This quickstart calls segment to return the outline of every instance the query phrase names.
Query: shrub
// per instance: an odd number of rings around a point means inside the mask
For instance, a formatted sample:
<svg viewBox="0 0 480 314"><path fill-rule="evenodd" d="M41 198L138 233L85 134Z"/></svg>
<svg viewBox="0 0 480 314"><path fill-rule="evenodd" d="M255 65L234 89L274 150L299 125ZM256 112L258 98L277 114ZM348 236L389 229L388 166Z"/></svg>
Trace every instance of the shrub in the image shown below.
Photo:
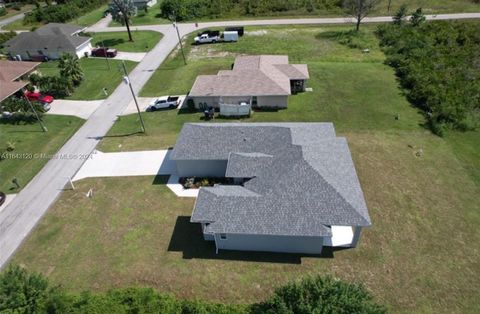
<svg viewBox="0 0 480 314"><path fill-rule="evenodd" d="M5 8L4 7L0 7L0 16L3 16L7 14L7 12Z"/></svg>
<svg viewBox="0 0 480 314"><path fill-rule="evenodd" d="M329 277L318 277L309 277L298 283L291 283L276 290L273 296L266 301L261 303L252 305L251 310L252 313L310 313L386 313L386 309L383 306L376 304L371 296L362 285L346 283Z"/></svg>
<svg viewBox="0 0 480 314"><path fill-rule="evenodd" d="M16 36L17 35L14 31L11 31L7 32L0 32L0 47L7 41L12 38Z"/></svg>

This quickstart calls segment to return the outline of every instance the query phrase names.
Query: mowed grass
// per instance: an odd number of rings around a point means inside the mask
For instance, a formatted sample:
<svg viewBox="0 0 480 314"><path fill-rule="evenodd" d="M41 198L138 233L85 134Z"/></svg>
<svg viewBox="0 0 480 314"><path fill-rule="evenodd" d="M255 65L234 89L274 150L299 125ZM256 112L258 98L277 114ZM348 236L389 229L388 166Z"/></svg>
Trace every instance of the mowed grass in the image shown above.
<svg viewBox="0 0 480 314"><path fill-rule="evenodd" d="M115 32L93 33L92 44L94 46L103 47L103 46L116 49L120 51L129 52L148 52L159 42L163 35L160 33L152 31L132 31L133 42L129 42L128 34L125 30L121 32Z"/></svg>
<svg viewBox="0 0 480 314"><path fill-rule="evenodd" d="M131 19L131 20L133 26L140 25L166 24L172 23L167 19L161 18L161 9L160 11L161 0L158 0L155 5L147 9L147 13L145 10L138 10L137 15ZM120 26L121 24L117 22L113 21L110 24L110 26Z"/></svg>
<svg viewBox="0 0 480 314"><path fill-rule="evenodd" d="M104 11L108 9L108 5L104 5L90 12L71 21L70 23L77 25L85 26L89 26L93 25L102 19Z"/></svg>
<svg viewBox="0 0 480 314"><path fill-rule="evenodd" d="M478 285L479 253L477 249L480 239L478 228L480 208L477 199L479 188L472 179L449 142L420 130L390 132L354 131L340 134L347 137L372 217L373 227L364 231L359 247L330 254L326 248L324 257L302 257L278 254L262 254L247 252L222 252L215 256L214 244L203 241L199 226L188 222L195 199L177 198L165 185L165 178L143 177L91 179L76 183L77 190L65 192L32 235L18 252L13 261L45 274L54 282L74 291L85 289L101 291L114 287L137 286L148 286L186 298L198 298L215 301L240 303L262 300L277 286L310 274L331 274L342 279L364 283L378 301L387 305L395 312L436 312L452 313L479 312ZM421 147L424 152L423 157L416 157L415 150ZM95 196L91 199L84 196L91 187Z"/></svg>
<svg viewBox="0 0 480 314"><path fill-rule="evenodd" d="M196 76L228 68L236 55L260 53L289 54L291 62L308 63L311 78L308 83L314 91L291 96L288 109L275 112L256 112L244 121L333 121L338 135L347 137L374 226L364 231L358 248L325 253L323 257L301 257L293 255L240 252L222 252L215 256L214 244L202 241L200 227L189 222L194 200L178 198L165 186L165 178L148 177L89 179L76 183L77 191L66 191L14 257L15 262L46 274L54 282L77 292L83 289L106 290L112 287L151 286L181 297L240 303L263 300L275 287L310 274L331 274L342 279L364 283L378 301L387 305L393 312L462 313L479 313L480 230L480 204L477 199L480 192L480 132L450 133L442 139L420 126L425 120L407 101L397 83L393 70L383 64L384 58L377 45L372 28L366 26L354 49L340 43L349 27L290 27L285 32L280 28L247 28L248 33L236 44L223 45L187 46L188 63L185 67L177 50L154 75L142 93L154 96L187 92ZM147 130L145 135L125 136L140 129L137 115L121 116L99 147L103 151L162 149L173 145L183 124L190 121L201 122L201 113L183 113L175 109L143 114ZM91 187L95 196L91 199L84 196ZM212 123L238 121L231 119L215 119ZM361 53L367 45L371 53Z"/></svg>
<svg viewBox="0 0 480 314"><path fill-rule="evenodd" d="M407 7L412 12L418 8L422 8L425 14L442 13L480 12L480 5L472 0L414 0L390 1L390 10L388 7L389 0L379 0L375 8L369 15L372 16L393 16L404 3ZM293 10L272 12L256 15L246 15L240 10L234 10L221 16L214 18L207 17L190 20L186 22L206 22L214 20L240 20L263 19L292 18L336 17L340 17L348 15L342 10L341 5L337 6L332 6L328 9L322 8L309 12L304 8ZM157 1L159 2L147 11L139 10L137 16L132 18L133 25L169 24L171 21L162 17L160 6L161 1ZM121 24L117 22L112 22L109 26L120 26Z"/></svg>
<svg viewBox="0 0 480 314"><path fill-rule="evenodd" d="M108 66L107 61L103 58L80 58L80 64L84 72L84 79L81 83L67 99L76 100L95 100L107 98L102 89L106 87L109 93L113 92L120 83L123 77L123 70L121 70L121 61L117 60L109 60L110 70ZM58 75L59 71L58 66L58 61L50 61L41 64L38 69L43 75ZM136 66L137 62L125 61L126 67L129 72Z"/></svg>
<svg viewBox="0 0 480 314"><path fill-rule="evenodd" d="M16 148L8 154L15 154L0 161L0 190L8 194L19 192L40 170L48 160L47 158L39 158L39 154L54 154L76 131L83 124L83 120L75 117L66 116L44 115L42 119L49 132L42 132L40 125L38 123L30 124L20 124L16 125L0 123L0 153L7 153L6 150L9 142ZM15 188L11 181L16 176L21 186L20 190Z"/></svg>

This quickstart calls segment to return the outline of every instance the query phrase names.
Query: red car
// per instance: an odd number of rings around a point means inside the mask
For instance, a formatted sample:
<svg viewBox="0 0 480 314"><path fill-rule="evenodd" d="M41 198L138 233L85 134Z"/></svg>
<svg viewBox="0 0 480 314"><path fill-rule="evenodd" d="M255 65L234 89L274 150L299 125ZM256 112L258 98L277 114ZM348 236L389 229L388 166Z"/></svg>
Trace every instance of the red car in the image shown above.
<svg viewBox="0 0 480 314"><path fill-rule="evenodd" d="M26 97L31 101L36 101L40 102L44 104L51 104L54 100L53 96L47 95L42 94L37 92L28 92L28 90L25 94Z"/></svg>
<svg viewBox="0 0 480 314"><path fill-rule="evenodd" d="M91 54L92 56L97 57L105 57L112 58L116 56L117 54L117 50L108 48L100 47L101 48L96 48L92 49Z"/></svg>

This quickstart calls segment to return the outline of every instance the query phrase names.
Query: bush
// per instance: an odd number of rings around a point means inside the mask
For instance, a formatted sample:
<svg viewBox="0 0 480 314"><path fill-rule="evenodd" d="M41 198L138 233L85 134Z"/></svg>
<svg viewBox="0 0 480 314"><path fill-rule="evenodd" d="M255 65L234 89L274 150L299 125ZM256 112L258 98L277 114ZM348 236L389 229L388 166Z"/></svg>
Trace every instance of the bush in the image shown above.
<svg viewBox="0 0 480 314"><path fill-rule="evenodd" d="M16 36L17 35L14 31L11 31L7 32L0 32L0 47L7 41L12 38Z"/></svg>
<svg viewBox="0 0 480 314"><path fill-rule="evenodd" d="M251 312L256 314L265 313L323 313L386 313L386 309L374 302L371 296L362 285L346 283L329 277L322 277L319 276L307 278L298 283L291 283L276 290L273 296L266 301L261 303L252 305Z"/></svg>
<svg viewBox="0 0 480 314"><path fill-rule="evenodd" d="M55 98L63 98L71 95L74 90L72 79L59 76L43 76L36 74L32 74L29 78L31 84L39 88L41 93L47 94L52 96Z"/></svg>
<svg viewBox="0 0 480 314"><path fill-rule="evenodd" d="M39 22L40 23L52 23L50 22L64 23L99 7L107 2L106 0L72 0L68 1L58 1L56 5L52 5L41 7L37 7L32 11L26 14L23 21L25 25Z"/></svg>
<svg viewBox="0 0 480 314"><path fill-rule="evenodd" d="M402 23L383 25L378 28L377 33L380 38L380 45L387 56L386 63L395 68L402 86L407 92L407 96L410 102L424 111L428 126L436 135L442 135L447 129L468 130L477 128L480 124L480 73L478 51L480 51L480 32L478 32L478 23L464 22L441 22L423 23L424 19L421 10L416 10L414 19L409 23Z"/></svg>
<svg viewBox="0 0 480 314"><path fill-rule="evenodd" d="M0 7L0 16L3 16L7 14L7 12L5 8L4 7Z"/></svg>

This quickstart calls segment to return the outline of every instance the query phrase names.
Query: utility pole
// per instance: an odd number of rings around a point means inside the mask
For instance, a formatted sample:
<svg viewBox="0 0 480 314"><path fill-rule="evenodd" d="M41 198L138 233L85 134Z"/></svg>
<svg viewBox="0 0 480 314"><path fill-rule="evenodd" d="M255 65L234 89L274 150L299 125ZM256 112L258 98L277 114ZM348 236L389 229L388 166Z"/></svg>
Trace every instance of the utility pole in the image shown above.
<svg viewBox="0 0 480 314"><path fill-rule="evenodd" d="M183 58L184 64L184 65L188 65L187 64L183 48L183 46L179 32L178 26L176 20L176 16L174 16L173 26L176 30L177 35L181 50Z"/></svg>
<svg viewBox="0 0 480 314"><path fill-rule="evenodd" d="M22 90L24 98L25 98L36 117L36 118L41 126L43 132L47 132L48 130L41 120L39 116L34 107L28 98L29 97L26 97L24 90Z"/></svg>
<svg viewBox="0 0 480 314"><path fill-rule="evenodd" d="M102 44L104 52L106 62L108 66L108 70L110 71L111 69L107 54L107 50L104 44L104 42L102 39Z"/></svg>
<svg viewBox="0 0 480 314"><path fill-rule="evenodd" d="M141 124L142 132L145 133L145 127L143 119L141 115L138 103L132 86L129 78L127 70L125 64L124 60L122 60L122 65L125 76L124 77L124 81L129 87L133 97L137 110L138 114Z"/></svg>

